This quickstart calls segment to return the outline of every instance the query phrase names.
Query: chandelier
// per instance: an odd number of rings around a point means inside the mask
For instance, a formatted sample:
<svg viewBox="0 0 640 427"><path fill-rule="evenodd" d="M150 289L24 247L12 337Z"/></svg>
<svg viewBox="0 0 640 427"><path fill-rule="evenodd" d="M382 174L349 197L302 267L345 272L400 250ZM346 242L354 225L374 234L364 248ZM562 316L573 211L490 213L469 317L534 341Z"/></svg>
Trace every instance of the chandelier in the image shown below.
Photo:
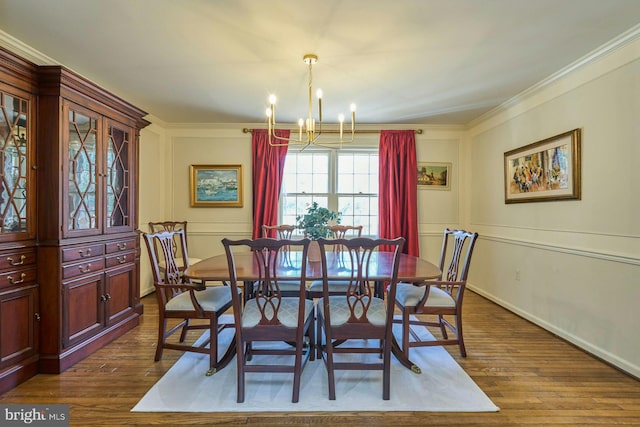
<svg viewBox="0 0 640 427"><path fill-rule="evenodd" d="M345 142L353 142L355 130L355 116L356 104L350 104L351 120L350 132L350 136L345 139L344 124L344 114L338 115L339 128L339 132L331 131L325 133L339 133L339 139L331 141L319 140L319 138L322 134L322 90L318 89L316 93L318 105L318 121L313 116L313 109L312 66L319 60L316 54L307 54L303 56L304 63L308 65L308 115L306 120L299 118L297 125L297 132L292 131L292 135L288 138L284 138L275 134L276 125L275 112L276 96L272 94L269 98L269 106L266 111L268 126L268 140L270 145L275 146L280 146L293 144L307 146L311 144L330 147L341 146Z"/></svg>

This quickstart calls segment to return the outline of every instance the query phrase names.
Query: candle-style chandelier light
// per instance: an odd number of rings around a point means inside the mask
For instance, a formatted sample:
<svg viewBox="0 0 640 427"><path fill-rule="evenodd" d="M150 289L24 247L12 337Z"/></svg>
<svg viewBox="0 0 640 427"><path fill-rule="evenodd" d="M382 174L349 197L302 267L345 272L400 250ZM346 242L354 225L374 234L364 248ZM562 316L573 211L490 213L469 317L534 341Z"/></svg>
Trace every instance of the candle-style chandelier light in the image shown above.
<svg viewBox="0 0 640 427"><path fill-rule="evenodd" d="M334 148L342 146L343 143L353 142L355 131L355 116L356 104L350 104L351 118L350 134L350 138L345 139L344 132L344 114L338 115L339 129L339 138L335 140L320 140L319 138L322 134L322 90L318 89L316 93L318 104L318 117L317 122L313 115L313 108L312 67L318 60L318 56L314 54L305 54L303 60L308 66L308 116L306 120L299 118L297 126L297 132L292 131L289 138L284 138L275 134L276 125L275 112L276 96L272 94L269 98L269 106L266 111L268 126L269 144L273 146L292 145L313 145L328 146ZM337 133L333 131L330 133Z"/></svg>

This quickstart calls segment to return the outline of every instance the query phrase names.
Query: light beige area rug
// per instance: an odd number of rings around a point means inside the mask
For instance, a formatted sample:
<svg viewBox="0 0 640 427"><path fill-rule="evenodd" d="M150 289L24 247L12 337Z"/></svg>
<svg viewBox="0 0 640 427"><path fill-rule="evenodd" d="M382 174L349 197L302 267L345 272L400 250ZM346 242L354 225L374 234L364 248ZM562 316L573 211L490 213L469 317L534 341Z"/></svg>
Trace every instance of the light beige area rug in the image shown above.
<svg viewBox="0 0 640 427"><path fill-rule="evenodd" d="M307 364L302 376L299 403L291 403L292 387L292 374L246 373L245 403L236 403L236 366L235 359L224 369L209 377L205 376L208 366L208 356L186 352L175 364L145 395L131 411L138 412L240 412L367 411L494 412L499 410L449 354L443 347L425 347L411 349L411 360L421 368L422 374L414 373L400 365L392 356L391 391L391 401L382 400L382 371L336 371L336 401L328 400L328 385L326 369L322 361L316 360ZM232 335L232 331L225 330L221 336L221 349L224 350ZM420 332L425 339L432 336L423 327ZM358 355L354 357L378 357L374 355ZM258 356L254 356L254 361L259 361Z"/></svg>

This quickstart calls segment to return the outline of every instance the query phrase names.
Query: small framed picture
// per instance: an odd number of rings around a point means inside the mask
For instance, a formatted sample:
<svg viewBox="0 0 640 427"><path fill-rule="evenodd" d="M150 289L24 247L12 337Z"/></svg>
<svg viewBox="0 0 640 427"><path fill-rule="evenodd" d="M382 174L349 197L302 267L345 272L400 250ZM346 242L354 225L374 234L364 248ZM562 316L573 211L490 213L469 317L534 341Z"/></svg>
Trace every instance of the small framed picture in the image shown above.
<svg viewBox="0 0 640 427"><path fill-rule="evenodd" d="M192 207L243 207L243 182L242 165L190 165L190 201Z"/></svg>
<svg viewBox="0 0 640 427"><path fill-rule="evenodd" d="M514 203L581 199L581 129L575 129L510 151L504 153L505 193L505 204Z"/></svg>
<svg viewBox="0 0 640 427"><path fill-rule="evenodd" d="M417 184L419 189L427 189L450 190L451 169L452 163L425 162L419 162L417 166Z"/></svg>

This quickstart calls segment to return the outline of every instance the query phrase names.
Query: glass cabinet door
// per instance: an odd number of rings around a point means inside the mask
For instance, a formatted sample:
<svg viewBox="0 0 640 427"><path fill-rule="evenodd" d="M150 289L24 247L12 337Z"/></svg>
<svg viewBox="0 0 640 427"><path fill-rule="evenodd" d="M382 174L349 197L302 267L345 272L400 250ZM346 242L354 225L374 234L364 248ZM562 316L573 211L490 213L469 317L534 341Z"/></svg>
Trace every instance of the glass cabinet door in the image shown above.
<svg viewBox="0 0 640 427"><path fill-rule="evenodd" d="M27 99L23 99L4 92L0 90L0 237L9 233L29 233L30 227L28 213L28 194L29 170L28 143L29 103Z"/></svg>
<svg viewBox="0 0 640 427"><path fill-rule="evenodd" d="M131 141L132 134L131 129L123 125L107 120L105 171L106 171L106 187L105 232L114 231L119 228L131 229L132 225L131 212L131 176L130 165L132 160L131 150L132 146Z"/></svg>
<svg viewBox="0 0 640 427"><path fill-rule="evenodd" d="M99 118L87 112L79 111L68 108L68 132L67 139L68 161L68 196L67 229L71 232L81 232L77 234L85 234L84 231L99 231L97 204L99 188L97 180L99 173L97 169Z"/></svg>

